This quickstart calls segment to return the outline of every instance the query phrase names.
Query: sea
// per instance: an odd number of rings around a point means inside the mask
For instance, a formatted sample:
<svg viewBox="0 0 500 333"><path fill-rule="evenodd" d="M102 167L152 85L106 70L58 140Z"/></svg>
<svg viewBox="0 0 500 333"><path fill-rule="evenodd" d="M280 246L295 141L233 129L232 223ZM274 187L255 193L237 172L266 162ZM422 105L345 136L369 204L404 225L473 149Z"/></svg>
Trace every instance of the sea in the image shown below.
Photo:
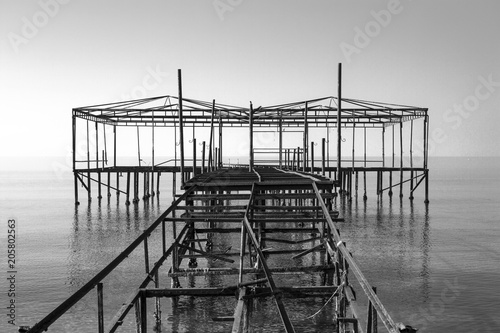
<svg viewBox="0 0 500 333"><path fill-rule="evenodd" d="M399 198L399 188L391 198L386 194L378 198L373 187L368 189L367 200L363 201L361 188L351 202L338 199L334 206L346 221L338 223L341 236L367 279L394 320L428 333L457 332L500 332L500 178L500 157L431 157L429 163L429 204L424 203L423 183L414 193L414 199L409 201L408 182L404 186L403 197ZM35 158L3 165L0 175L0 332L17 332L19 325L31 326L47 315L109 263L131 242L143 232L172 202L172 175L161 175L160 194L131 206L124 205L125 198L112 191L110 198L104 189L101 203L95 197L89 204L84 189L80 188L80 206L74 204L72 175L64 160L56 163L50 160L39 161ZM161 324L156 325L153 317L154 301L148 302L148 332L212 332L229 331L233 323L217 321L213 318L233 315L236 302L235 297L217 298L181 297L161 300ZM103 281L104 320L106 326L144 277L144 250L142 245ZM284 303L297 332L332 332L335 305L327 296L307 299L284 299ZM97 293L94 289L51 326L47 332L97 332ZM252 305L250 332L278 332L283 331L276 307L272 299L261 298ZM226 277L198 278L180 278L181 286L210 286L225 282ZM161 235L153 232L149 244L151 265L158 259L161 247ZM118 332L135 332L134 314L132 310ZM304 276L292 282L296 284L320 284L319 278ZM170 287L166 267L160 271L160 285ZM239 240L228 237L219 243L237 249ZM363 292L356 285L354 276L349 279L354 285L359 301L363 305ZM317 263L322 257L315 253L309 260ZM279 277L276 284L289 282L286 277ZM383 325L379 322L379 332L385 332ZM208 264L200 259L199 268ZM15 232L15 241L7 236Z"/></svg>

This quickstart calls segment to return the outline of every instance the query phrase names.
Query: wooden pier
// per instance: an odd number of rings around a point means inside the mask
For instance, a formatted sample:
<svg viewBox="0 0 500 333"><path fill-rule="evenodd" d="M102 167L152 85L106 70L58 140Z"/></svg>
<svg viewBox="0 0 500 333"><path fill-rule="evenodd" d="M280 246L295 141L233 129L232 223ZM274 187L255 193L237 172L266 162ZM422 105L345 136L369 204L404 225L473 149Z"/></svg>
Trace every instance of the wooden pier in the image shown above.
<svg viewBox="0 0 500 333"><path fill-rule="evenodd" d="M238 107L183 98L181 74L179 69L179 97L167 96L73 109L73 159L75 202L79 204L79 185L86 190L89 203L96 190L98 200L115 192L127 205L159 194L163 175L171 175L174 201L170 207L118 256L78 291L27 331L41 333L91 291L97 291L97 332L117 332L128 316L135 316L136 332L146 332L161 322L163 298L194 297L234 297L234 311L212 320L228 322L227 332L249 332L257 319L252 314L252 301L270 297L274 302L285 332L295 332L294 321L287 309L287 298L321 297L327 301L312 317L323 311L334 311L332 325L336 332L359 332L374 333L381 329L388 332L415 332L410 326L394 322L372 285L366 279L339 233L337 223L343 219L332 207L339 195L349 199L361 192L367 201L367 175L375 176L377 197L399 188L399 195L403 198L403 184L409 185L409 198L413 199L413 192L423 183L425 202L428 202L428 170L427 166L428 122L427 109L414 107L341 98L341 68L340 64L338 96L265 107ZM144 279L130 295L110 322L104 323L103 304L106 289L103 280L128 256L142 247L144 255ZM243 163L230 163L223 153L223 129L229 127L248 128L248 160ZM119 165L117 155L117 132L122 126L137 129L137 165ZM161 130L170 131L175 158L158 162L155 153L155 135ZM216 286L182 285L180 277L224 276ZM279 137L277 147L259 146L254 140L258 130L275 131ZM373 144L366 130L379 132L382 143L380 157L367 159L367 144ZM162 234L161 255L152 265L148 239L154 232ZM78 121L84 123L87 157L82 160L76 153ZM151 128L149 163L145 166L139 127ZM414 125L421 119L421 166L414 163ZM302 146L286 147L284 137L290 129L302 134ZM305 274L316 276L309 285L289 283L297 279L280 279L282 275L292 276ZM342 157L343 141L352 134L351 158ZM238 241L239 246L221 249L221 235ZM390 154L386 156L386 128L391 129ZM185 130L192 127L191 148L186 148ZM409 123L409 142L404 145L403 122ZM210 129L206 138L194 135L197 127ZM363 138L362 159L355 151L360 134ZM320 150L312 139L324 130ZM330 157L330 144L335 141L336 157ZM356 294L365 294L368 304L361 304ZM402 153L406 144L410 153L406 162ZM154 298L154 309L148 308L147 298ZM336 141L328 134L333 127L336 131ZM305 259L319 254L314 262ZM396 128L399 129L399 143L396 142ZM90 137L95 138L93 153ZM108 157L107 144L112 142Z"/></svg>

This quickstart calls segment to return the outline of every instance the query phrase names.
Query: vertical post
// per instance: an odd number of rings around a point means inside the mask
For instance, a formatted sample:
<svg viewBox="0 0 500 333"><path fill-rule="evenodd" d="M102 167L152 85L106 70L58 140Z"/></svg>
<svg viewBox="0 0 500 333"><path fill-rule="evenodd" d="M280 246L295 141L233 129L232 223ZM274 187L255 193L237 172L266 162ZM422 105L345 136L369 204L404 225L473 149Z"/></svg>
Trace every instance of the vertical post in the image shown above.
<svg viewBox="0 0 500 333"><path fill-rule="evenodd" d="M402 194L403 188L403 123L401 119L400 126L400 185L400 198L404 197L403 196L403 192Z"/></svg>
<svg viewBox="0 0 500 333"><path fill-rule="evenodd" d="M126 195L126 199L125 204L128 205L130 204L130 199L129 201L130 195L130 171L128 171L127 174L127 182Z"/></svg>
<svg viewBox="0 0 500 333"><path fill-rule="evenodd" d="M429 121L428 116L426 110L426 114L424 118L424 158L425 188L425 198L424 202L429 204L428 187L428 178L429 174L428 169L428 141L429 125Z"/></svg>
<svg viewBox="0 0 500 333"><path fill-rule="evenodd" d="M395 125L392 125L392 169L396 168L395 167ZM393 194L392 188L393 172L391 169L390 176L390 188L388 194L391 198Z"/></svg>
<svg viewBox="0 0 500 333"><path fill-rule="evenodd" d="M193 178L196 174L197 162L196 163L197 158L196 149L196 138L193 138Z"/></svg>
<svg viewBox="0 0 500 333"><path fill-rule="evenodd" d="M279 134L279 168L282 169L282 131L282 110L279 110Z"/></svg>
<svg viewBox="0 0 500 333"><path fill-rule="evenodd" d="M310 156L311 162L311 173L314 173L314 143L315 142L311 141L310 147L311 152L310 152L311 154L311 158Z"/></svg>
<svg viewBox="0 0 500 333"><path fill-rule="evenodd" d="M141 166L141 162L140 149L140 137L139 126L135 127L137 128L137 141L138 157L138 161L139 167Z"/></svg>
<svg viewBox="0 0 500 333"><path fill-rule="evenodd" d="M78 196L78 181L76 169L76 118L74 114L72 117L72 157L73 161L72 162L74 178L74 195L75 205L79 205Z"/></svg>
<svg viewBox="0 0 500 333"><path fill-rule="evenodd" d="M253 152L253 107L252 102L250 102L249 117L249 171L252 172L253 170L254 159Z"/></svg>
<svg viewBox="0 0 500 333"><path fill-rule="evenodd" d="M220 111L219 113L219 152L219 159L218 157L219 163L219 167L222 167L222 147L223 143L221 142L223 141L222 134L222 116Z"/></svg>
<svg viewBox="0 0 500 333"><path fill-rule="evenodd" d="M144 238L144 250L145 264L145 268L146 274L149 274L150 269L149 262L149 258L148 241L148 237Z"/></svg>
<svg viewBox="0 0 500 333"><path fill-rule="evenodd" d="M211 122L210 129L209 147L208 158L208 171L210 171L212 170L213 160L213 137L214 125L213 127L215 108L215 98L212 102Z"/></svg>
<svg viewBox="0 0 500 333"><path fill-rule="evenodd" d="M410 170L411 168L410 177L410 195L409 199L412 200L414 199L413 194L413 187L414 183L413 179L414 175L413 168L413 160L412 156L413 144L413 120L411 120L410 125L410 145L409 149L410 163Z"/></svg>
<svg viewBox="0 0 500 333"><path fill-rule="evenodd" d="M89 129L89 120L87 120L87 144L87 170L90 170L90 144L89 140L90 136ZM90 171L87 172L87 176L88 186L87 184L88 192L88 200L90 203L91 199L91 176Z"/></svg>
<svg viewBox="0 0 500 333"><path fill-rule="evenodd" d="M160 193L160 179L161 173L159 170L157 173L157 190L156 192L158 196Z"/></svg>
<svg viewBox="0 0 500 333"><path fill-rule="evenodd" d="M140 293L140 310L141 316L140 314L141 322L141 333L146 333L147 331L147 303L146 294L145 290L141 290Z"/></svg>
<svg viewBox="0 0 500 333"><path fill-rule="evenodd" d="M322 175L325 176L325 154L326 142L325 138L322 138Z"/></svg>
<svg viewBox="0 0 500 333"><path fill-rule="evenodd" d="M97 293L98 313L98 332L100 333L104 333L104 324L103 305L103 283L101 282L97 284Z"/></svg>
<svg viewBox="0 0 500 333"><path fill-rule="evenodd" d="M300 147L297 147L297 162L296 171L299 171L300 169Z"/></svg>
<svg viewBox="0 0 500 333"><path fill-rule="evenodd" d="M151 172L151 195L153 196L155 195L154 186L154 173L155 159L154 140L154 130L155 126L154 119L154 110L155 109L151 110L152 130L152 153Z"/></svg>
<svg viewBox="0 0 500 333"><path fill-rule="evenodd" d="M385 126L383 126L382 129L382 166L384 170L385 167ZM383 172L385 172L382 169L380 176L380 181L381 185L380 186L382 191L383 189ZM381 190L381 196L383 194Z"/></svg>
<svg viewBox="0 0 500 333"><path fill-rule="evenodd" d="M337 121L337 180L341 180L341 144L342 140L341 133L341 93L342 71L342 65L340 62L338 65L338 94Z"/></svg>
<svg viewBox="0 0 500 333"><path fill-rule="evenodd" d="M180 151L180 165L181 181L182 187L185 183L184 170L185 172L184 163L184 142L183 127L184 129L183 122L183 112L182 89L182 78L181 69L178 69L178 107L179 125L179 129Z"/></svg>
<svg viewBox="0 0 500 333"><path fill-rule="evenodd" d="M205 155L206 143L204 140L202 143L202 158L201 173L205 173Z"/></svg>
<svg viewBox="0 0 500 333"><path fill-rule="evenodd" d="M303 169L302 167L303 172L306 172L307 165L307 161L308 153L307 155L308 139L308 103L306 100L305 104L304 115L304 124L303 143Z"/></svg>
<svg viewBox="0 0 500 333"><path fill-rule="evenodd" d="M366 127L364 127L364 159L363 164L365 169L363 172L363 185L364 189L363 200L367 200L366 183L366 168L367 164L366 155L367 142L366 133Z"/></svg>
<svg viewBox="0 0 500 333"><path fill-rule="evenodd" d="M118 172L114 173L116 174L116 192L117 198L120 194L119 190L119 186L120 180L119 182L120 174L122 174Z"/></svg>
<svg viewBox="0 0 500 333"><path fill-rule="evenodd" d="M101 190L101 172L97 169L99 169L99 155L98 150L99 150L98 131L98 123L97 120L95 124L96 134L96 167L98 178L98 198L99 200L102 199Z"/></svg>
<svg viewBox="0 0 500 333"><path fill-rule="evenodd" d="M116 125L114 125L113 128L113 140L114 144L113 149L113 166L116 167L116 159L117 161L116 154L117 149L116 129Z"/></svg>

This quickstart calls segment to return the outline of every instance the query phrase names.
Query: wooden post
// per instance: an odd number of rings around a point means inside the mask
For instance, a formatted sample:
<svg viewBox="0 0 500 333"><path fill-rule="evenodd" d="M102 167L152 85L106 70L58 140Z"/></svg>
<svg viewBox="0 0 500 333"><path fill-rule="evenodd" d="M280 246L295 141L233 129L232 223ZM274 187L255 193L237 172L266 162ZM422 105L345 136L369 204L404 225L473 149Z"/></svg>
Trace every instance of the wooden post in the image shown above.
<svg viewBox="0 0 500 333"><path fill-rule="evenodd" d="M403 123L401 120L400 125L400 185L400 198L404 197L403 196L403 152Z"/></svg>
<svg viewBox="0 0 500 333"><path fill-rule="evenodd" d="M149 274L150 269L149 262L149 257L148 242L147 238L148 237L144 238L144 252L145 264L145 268L146 274Z"/></svg>
<svg viewBox="0 0 500 333"><path fill-rule="evenodd" d="M409 149L410 163L410 170L411 168L410 177L410 195L409 199L412 200L414 199L413 194L413 187L414 183L413 176L414 178L413 165L412 151L413 149L413 120L411 120L410 125L410 145Z"/></svg>
<svg viewBox="0 0 500 333"><path fill-rule="evenodd" d="M98 178L98 198L99 200L102 199L101 190L101 172L97 169L99 169L99 155L98 150L99 150L98 131L98 122L95 123L96 135L96 167Z"/></svg>
<svg viewBox="0 0 500 333"><path fill-rule="evenodd" d="M206 143L204 140L202 143L202 158L201 173L205 173L205 155Z"/></svg>
<svg viewBox="0 0 500 333"><path fill-rule="evenodd" d="M425 198L424 202L429 204L428 185L428 179L429 175L428 168L428 145L429 121L428 116L426 110L426 114L424 118L424 170L425 176L424 174L425 180Z"/></svg>
<svg viewBox="0 0 500 333"><path fill-rule="evenodd" d="M76 169L76 118L73 114L72 119L72 160L73 158L72 164L73 168L74 184L74 197L75 205L79 205L78 196L78 179Z"/></svg>
<svg viewBox="0 0 500 333"><path fill-rule="evenodd" d="M130 195L130 171L128 171L127 174L127 180L126 195L126 199L125 204L128 205L130 204L130 199L129 201Z"/></svg>
<svg viewBox="0 0 500 333"><path fill-rule="evenodd" d="M326 142L325 138L322 138L322 175L325 176L325 154Z"/></svg>
<svg viewBox="0 0 500 333"><path fill-rule="evenodd" d="M154 173L155 159L154 140L154 130L155 126L154 119L154 109L151 110L152 131L152 153L151 172L151 195L153 196L155 195L154 186Z"/></svg>
<svg viewBox="0 0 500 333"><path fill-rule="evenodd" d="M108 183L107 190L107 196L110 197L111 195L111 178L110 171L108 171L107 174L107 185Z"/></svg>
<svg viewBox="0 0 500 333"><path fill-rule="evenodd" d="M122 173L117 172L115 173L116 175L116 192L117 198L120 194L119 187L120 183L120 179L119 181L120 175Z"/></svg>
<svg viewBox="0 0 500 333"><path fill-rule="evenodd" d="M301 163L300 158L300 147L297 147L297 160L296 171L299 171L300 169L300 161Z"/></svg>
<svg viewBox="0 0 500 333"><path fill-rule="evenodd" d="M395 127L393 124L392 129L392 169L394 169L395 167ZM389 185L390 186L388 194L391 198L393 194L392 188L393 180L393 171L391 170L390 174Z"/></svg>
<svg viewBox="0 0 500 333"><path fill-rule="evenodd" d="M311 158L310 156L311 162L311 167L310 172L313 173L314 173L314 143L312 140L310 145L311 149L310 147Z"/></svg>
<svg viewBox="0 0 500 333"><path fill-rule="evenodd" d="M193 178L196 174L197 163L196 148L196 138L193 138Z"/></svg>
<svg viewBox="0 0 500 333"><path fill-rule="evenodd" d="M365 169L363 172L363 187L364 189L363 200L367 200L366 183L366 169L367 165L366 156L367 139L366 138L366 127L364 127L364 160L363 165Z"/></svg>
<svg viewBox="0 0 500 333"><path fill-rule="evenodd" d="M161 172L158 171L157 174L157 190L156 192L158 196L160 193L160 180Z"/></svg>
<svg viewBox="0 0 500 333"><path fill-rule="evenodd" d="M377 312L371 301L367 301L369 302L368 309L367 318L367 322L366 333L377 333L378 331L378 325ZM375 294L376 292L376 287L372 287L372 288Z"/></svg>
<svg viewBox="0 0 500 333"><path fill-rule="evenodd" d="M283 150L282 141L282 110L279 110L279 134L279 167L281 170L283 166L282 163L282 148Z"/></svg>
<svg viewBox="0 0 500 333"><path fill-rule="evenodd" d="M249 117L249 171L252 172L253 170L254 163L253 146L253 107L252 102L250 102Z"/></svg>
<svg viewBox="0 0 500 333"><path fill-rule="evenodd" d="M337 117L337 170L337 180L341 180L341 141L342 143L341 128L341 93L342 71L342 65L340 62L338 65L338 98Z"/></svg>
<svg viewBox="0 0 500 333"><path fill-rule="evenodd" d="M101 282L97 284L97 293L98 313L98 332L100 333L104 333L104 324L103 305L103 283Z"/></svg>
<svg viewBox="0 0 500 333"><path fill-rule="evenodd" d="M303 166L302 171L305 172L308 165L307 161L308 153L307 155L308 137L308 104L307 100L305 104L304 115L304 123L303 144Z"/></svg>
<svg viewBox="0 0 500 333"><path fill-rule="evenodd" d="M114 144L113 151L113 166L116 167L116 159L117 161L116 154L117 143L116 134L116 125L114 125L113 128L113 140Z"/></svg>
<svg viewBox="0 0 500 333"><path fill-rule="evenodd" d="M88 119L86 124L87 126L87 170L91 170L90 169L90 144L89 137L90 139L89 126L89 121ZM88 171L87 174L87 179L88 185L87 183L88 195L88 200L90 203L91 199L91 176L90 171Z"/></svg>
<svg viewBox="0 0 500 333"><path fill-rule="evenodd" d="M212 105L211 119L210 132L208 160L208 171L214 170L213 169L213 136L214 126L213 121L214 123L215 104L215 100L213 100Z"/></svg>
<svg viewBox="0 0 500 333"><path fill-rule="evenodd" d="M223 160L222 157L223 137L222 136L222 116L220 111L219 114L219 152L219 157L218 159L219 163L219 167L222 167Z"/></svg>
<svg viewBox="0 0 500 333"><path fill-rule="evenodd" d="M184 137L183 130L184 126L183 121L183 112L182 89L182 78L181 69L178 69L178 105L179 127L180 152L180 165L181 181L182 187L185 183L184 172L185 171L184 158Z"/></svg>
<svg viewBox="0 0 500 333"><path fill-rule="evenodd" d="M146 294L144 290L140 290L140 304L141 316L140 314L141 322L141 333L147 333L147 303Z"/></svg>
<svg viewBox="0 0 500 333"><path fill-rule="evenodd" d="M383 170L385 167L385 127L386 126L382 127L382 164ZM384 171L382 170L380 177L381 187L381 191L382 189L383 191L383 175ZM381 194L382 196L382 190L380 194Z"/></svg>

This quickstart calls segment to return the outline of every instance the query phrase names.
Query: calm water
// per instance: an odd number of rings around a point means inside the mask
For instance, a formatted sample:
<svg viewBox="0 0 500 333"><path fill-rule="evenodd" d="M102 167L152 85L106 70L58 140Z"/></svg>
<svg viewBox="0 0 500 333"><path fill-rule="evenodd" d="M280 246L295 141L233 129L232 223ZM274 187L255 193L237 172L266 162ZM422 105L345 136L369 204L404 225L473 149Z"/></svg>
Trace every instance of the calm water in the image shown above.
<svg viewBox="0 0 500 333"><path fill-rule="evenodd" d="M417 191L413 205L408 199L408 192L401 201L397 193L391 201L386 195L379 201L371 190L366 205L360 198L345 206L338 202L337 207L347 221L340 225L341 234L365 274L396 321L401 321L418 328L420 332L499 332L500 280L500 159L433 158L431 162L430 205L424 206L422 190ZM16 325L31 325L42 318L74 292L115 257L153 221L171 202L170 176L163 178L160 198L127 207L113 195L108 202L106 197L99 206L96 199L89 206L84 198L78 209L74 207L71 175L65 171L3 171L0 175L1 248L6 249L7 218L16 218L17 224ZM231 324L212 322L211 317L233 315L235 298L217 300L212 298L194 299L181 297L174 307L171 300L162 301L162 331L187 332L229 331ZM104 282L105 320L109 321L143 276L142 251L136 251ZM333 329L329 324L332 310L329 306L312 320L304 318L320 309L327 299L317 298L297 301L284 300L294 324L299 332L323 332ZM96 298L93 291L50 328L48 332L96 332L95 308ZM254 318L265 318L252 323L254 332L274 332L280 330L281 324L273 302L264 300L255 307ZM6 315L8 302L6 278L7 264L6 251L2 249L0 296L2 312L0 332L15 332ZM211 286L226 280L215 278L180 279L182 285ZM150 245L152 263L158 257L159 237L155 234ZM238 247L238 239L220 238L221 247ZM133 332L132 315L123 327L122 332ZM304 278L293 283L320 283L314 278ZM308 259L310 264L321 259L318 253ZM291 283L286 277L279 277L277 283ZM161 278L167 284L166 267Z"/></svg>

